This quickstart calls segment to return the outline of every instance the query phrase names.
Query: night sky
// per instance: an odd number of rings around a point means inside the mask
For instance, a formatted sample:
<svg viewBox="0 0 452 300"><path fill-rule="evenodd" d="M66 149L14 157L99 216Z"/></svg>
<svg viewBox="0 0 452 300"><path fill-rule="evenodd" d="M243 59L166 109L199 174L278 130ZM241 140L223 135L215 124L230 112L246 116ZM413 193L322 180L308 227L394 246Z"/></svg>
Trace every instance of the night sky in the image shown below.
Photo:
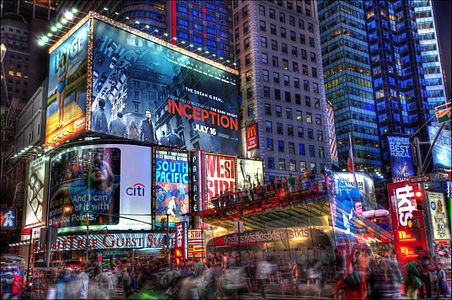
<svg viewBox="0 0 452 300"><path fill-rule="evenodd" d="M448 0L433 0L435 19L436 29L438 34L439 42L439 46L442 64L443 72L445 72L446 80L446 93L448 98L452 97L452 90L451 85L452 81L451 72L451 29L452 1Z"/></svg>

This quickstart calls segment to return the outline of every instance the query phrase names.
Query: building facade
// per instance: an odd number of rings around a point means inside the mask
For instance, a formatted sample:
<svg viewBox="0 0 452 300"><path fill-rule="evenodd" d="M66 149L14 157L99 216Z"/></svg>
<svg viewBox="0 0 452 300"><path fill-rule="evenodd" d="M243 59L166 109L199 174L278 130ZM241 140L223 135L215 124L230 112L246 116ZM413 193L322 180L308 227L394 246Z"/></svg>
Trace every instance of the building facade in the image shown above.
<svg viewBox="0 0 452 300"><path fill-rule="evenodd" d="M373 172L381 171L382 167L375 107L374 96L372 86L371 68L369 62L368 44L366 38L366 26L364 18L364 7L362 2L358 1L353 2L345 1L318 1L323 66L324 70L325 90L327 101L333 104L337 135L339 166L345 169L349 155L349 140L348 133L351 134L356 164L358 170Z"/></svg>
<svg viewBox="0 0 452 300"><path fill-rule="evenodd" d="M324 167L328 159L325 112L326 104L323 83L318 21L316 4L311 1L233 1L233 24L234 58L240 69L241 76L242 156L252 158L259 158L265 161L267 177L282 176L292 173L308 170L318 174ZM249 151L246 146L246 127L257 125L258 147Z"/></svg>

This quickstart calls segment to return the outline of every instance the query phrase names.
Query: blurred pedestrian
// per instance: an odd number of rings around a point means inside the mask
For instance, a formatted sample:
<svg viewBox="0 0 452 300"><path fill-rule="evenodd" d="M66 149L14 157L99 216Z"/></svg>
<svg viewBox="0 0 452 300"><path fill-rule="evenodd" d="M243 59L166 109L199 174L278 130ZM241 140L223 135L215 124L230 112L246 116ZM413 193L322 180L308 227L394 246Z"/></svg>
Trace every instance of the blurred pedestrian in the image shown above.
<svg viewBox="0 0 452 300"><path fill-rule="evenodd" d="M427 298L431 298L432 294L431 282L430 277L430 272L434 270L433 269L428 256L424 256L421 258L421 262L418 266L419 270L421 274L421 279L423 283L422 287L420 287L420 294L421 298L425 298L425 295Z"/></svg>
<svg viewBox="0 0 452 300"><path fill-rule="evenodd" d="M380 299L400 299L400 287L402 283L402 275L398 266L397 262L390 258L386 257L381 257L371 261L369 264L367 276L368 290L369 296L368 294L367 299L379 300Z"/></svg>
<svg viewBox="0 0 452 300"><path fill-rule="evenodd" d="M437 294L440 296L450 297L451 293L450 287L449 287L446 274L444 270L444 264L442 263L437 263L437 266L435 271L436 273L435 288L436 286Z"/></svg>
<svg viewBox="0 0 452 300"><path fill-rule="evenodd" d="M294 192L295 190L295 177L291 174L293 173L289 173L288 182L289 188L289 192Z"/></svg>
<svg viewBox="0 0 452 300"><path fill-rule="evenodd" d="M407 276L405 282L405 292L410 299L417 299L418 294L418 290L422 289L423 283L421 277L422 276L419 270L419 262L418 260L414 260L406 264L407 272Z"/></svg>

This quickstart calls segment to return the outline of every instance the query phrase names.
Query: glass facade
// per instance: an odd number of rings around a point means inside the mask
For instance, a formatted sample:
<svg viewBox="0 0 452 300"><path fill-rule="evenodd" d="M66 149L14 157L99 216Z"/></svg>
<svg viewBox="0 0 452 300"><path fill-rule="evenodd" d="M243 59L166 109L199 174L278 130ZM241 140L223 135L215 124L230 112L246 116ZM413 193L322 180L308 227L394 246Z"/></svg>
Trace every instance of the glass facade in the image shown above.
<svg viewBox="0 0 452 300"><path fill-rule="evenodd" d="M393 134L412 135L427 119L428 106L421 52L421 48L417 31L417 26L414 16L414 1L400 0L390 0L384 1L370 0L364 2L370 60L373 80L373 86L376 105L377 118L382 155L382 159L386 167L384 172L389 173L389 152L386 139L387 135Z"/></svg>
<svg viewBox="0 0 452 300"><path fill-rule="evenodd" d="M327 101L333 104L335 110L334 115L337 134L339 164L341 168L346 168L349 155L349 144L348 133L351 132L353 143L354 155L358 170L379 172L382 168L374 97L367 41L362 38L366 36L366 28L363 2L357 1L353 2L343 1L318 1L323 65L324 70L325 90Z"/></svg>
<svg viewBox="0 0 452 300"><path fill-rule="evenodd" d="M437 39L435 22L431 0L414 0L415 12L415 16L417 25L417 29L421 50L422 62L424 71L425 83L427 92L428 110L429 118L435 114L434 107L439 105L445 103L446 99L444 84L443 80L439 48ZM436 121L435 117L432 121Z"/></svg>

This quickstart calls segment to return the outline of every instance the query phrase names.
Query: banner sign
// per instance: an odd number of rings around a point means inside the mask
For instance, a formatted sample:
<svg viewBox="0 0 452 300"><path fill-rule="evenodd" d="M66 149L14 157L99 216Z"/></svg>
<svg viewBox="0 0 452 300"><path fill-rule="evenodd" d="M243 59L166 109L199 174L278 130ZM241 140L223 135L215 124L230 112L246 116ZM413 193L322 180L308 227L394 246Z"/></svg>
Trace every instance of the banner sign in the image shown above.
<svg viewBox="0 0 452 300"><path fill-rule="evenodd" d="M450 241L451 237L448 225L447 214L445 202L443 193L433 192L427 192L428 199L431 216L433 231L433 240L446 240Z"/></svg>
<svg viewBox="0 0 452 300"><path fill-rule="evenodd" d="M440 133L433 148L432 153L433 161L433 165L438 168L451 168L451 157L452 153L451 146L452 148L451 139L451 130L443 129ZM439 130L438 127L428 126L428 131L430 143L433 143L435 137Z"/></svg>
<svg viewBox="0 0 452 300"><path fill-rule="evenodd" d="M387 136L388 146L390 153L391 166L392 178L393 182L398 182L406 180L415 175L410 141L408 137L398 136Z"/></svg>
<svg viewBox="0 0 452 300"><path fill-rule="evenodd" d="M201 171L200 165L201 161L200 160L199 151L195 151L190 153L191 167L191 179L190 192L191 198L190 196L191 210L192 212L196 212L201 210L200 203L201 196L200 194L201 188L200 169Z"/></svg>
<svg viewBox="0 0 452 300"><path fill-rule="evenodd" d="M105 234L88 234L88 238L86 234L58 236L56 243L52 244L51 247L52 251L84 250L89 249L106 249L110 250L115 249L124 249L159 248L165 248L165 242L166 234L162 233L116 233L112 234L109 233ZM35 248L35 252L41 252L45 251L45 244L39 245ZM174 238L174 233L170 233L170 248L174 247L175 243Z"/></svg>
<svg viewBox="0 0 452 300"><path fill-rule="evenodd" d="M1 208L0 211L0 220L1 230L15 230L17 226L16 209L14 208Z"/></svg>
<svg viewBox="0 0 452 300"><path fill-rule="evenodd" d="M412 184L408 182L400 182L398 183L388 184L388 192L389 196L392 220L393 228L395 230L403 230L415 228L423 228L424 224L422 212L417 207L418 204L423 204L421 200L418 203L414 195L415 191L419 189L417 184Z"/></svg>
<svg viewBox="0 0 452 300"><path fill-rule="evenodd" d="M238 137L239 129L238 113L239 109L237 77L233 74L145 38L102 21L94 19L93 48L93 69L90 130L154 144L182 148L192 151L202 149L208 151L232 154L237 153L239 149Z"/></svg>
<svg viewBox="0 0 452 300"><path fill-rule="evenodd" d="M259 147L258 142L258 125L259 124L255 123L251 125L250 124L247 128L246 126L246 143L247 151L249 151L260 148Z"/></svg>
<svg viewBox="0 0 452 300"><path fill-rule="evenodd" d="M205 204L204 208L207 209L214 207L211 201L212 197L221 193L227 190L232 192L236 187L236 158L233 156L228 156L209 153L205 153L205 167L206 177L205 175L207 193L206 194Z"/></svg>
<svg viewBox="0 0 452 300"><path fill-rule="evenodd" d="M376 205L376 196L374 183L373 179L364 172L355 172L356 182L360 194L363 199L362 203L363 207L361 210L366 211L375 209ZM336 172L335 174L341 179L346 180L350 186L354 186L354 177L352 172Z"/></svg>
<svg viewBox="0 0 452 300"><path fill-rule="evenodd" d="M156 201L155 205L156 225L162 227L166 226L166 224L161 224L161 218L169 215L169 223L170 227L174 227L175 223L182 221L184 217L182 215L189 213L189 183L188 152L182 151L159 148L155 150L155 187Z"/></svg>
<svg viewBox="0 0 452 300"><path fill-rule="evenodd" d="M237 159L237 164L236 168L237 172L237 188L242 189L243 187L250 188L253 184L256 185L260 182L261 186L264 182L264 178L263 161L259 160L243 159Z"/></svg>
<svg viewBox="0 0 452 300"><path fill-rule="evenodd" d="M47 199L48 184L45 182L46 176L47 178L46 172L48 165L48 158L42 157L31 162L29 168L28 174L27 193L26 213L25 218L25 227L30 227L41 226L45 224L45 219L44 212L46 211L44 205L44 199Z"/></svg>
<svg viewBox="0 0 452 300"><path fill-rule="evenodd" d="M50 64L49 69L48 92L47 119L46 124L46 145L52 145L61 144L65 141L74 137L86 131L86 108L88 49L88 44L89 28L90 22L88 21L70 36L56 49L50 55Z"/></svg>
<svg viewBox="0 0 452 300"><path fill-rule="evenodd" d="M183 260L187 260L188 256L188 247L187 242L188 238L187 227L185 222L178 222L175 226L175 252L176 264L177 262L178 266L182 259Z"/></svg>
<svg viewBox="0 0 452 300"><path fill-rule="evenodd" d="M327 104L327 121L328 131L329 145L331 160L333 165L339 166L339 163L337 149L336 131L334 117L334 110L333 106L328 103Z"/></svg>

